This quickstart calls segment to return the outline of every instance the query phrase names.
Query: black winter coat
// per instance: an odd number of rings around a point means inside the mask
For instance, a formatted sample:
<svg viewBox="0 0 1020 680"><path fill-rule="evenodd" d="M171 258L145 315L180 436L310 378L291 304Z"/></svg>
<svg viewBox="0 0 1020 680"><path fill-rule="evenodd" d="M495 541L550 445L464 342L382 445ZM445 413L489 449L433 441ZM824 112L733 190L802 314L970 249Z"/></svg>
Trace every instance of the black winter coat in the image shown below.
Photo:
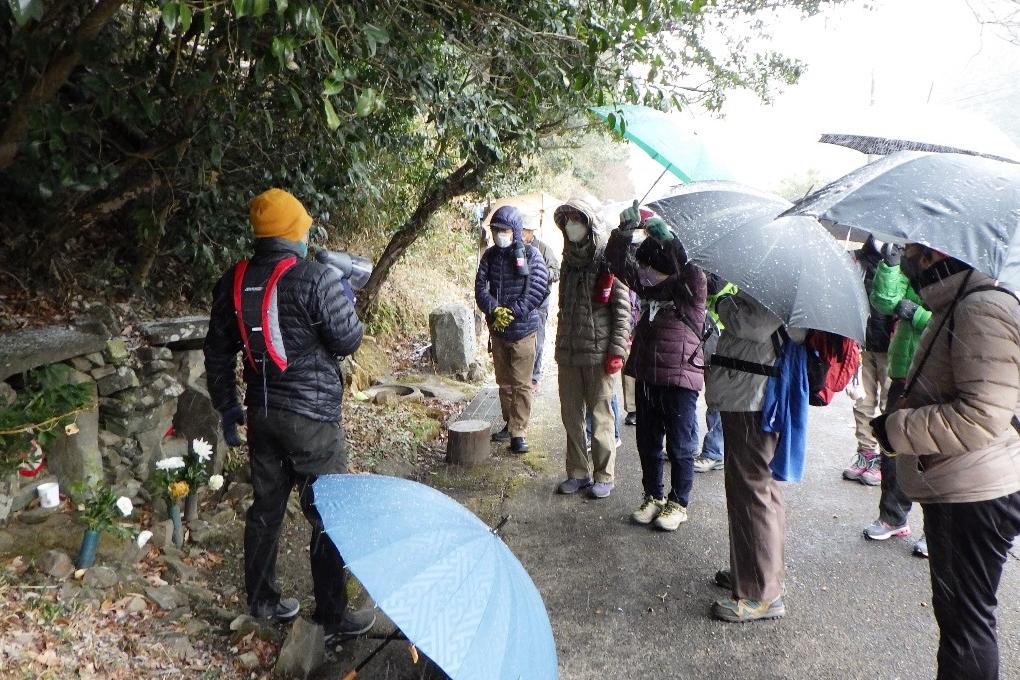
<svg viewBox="0 0 1020 680"><path fill-rule="evenodd" d="M363 328L352 305L344 293L341 277L336 270L312 260L300 259L277 283L279 325L288 360L287 370L281 373L271 360L260 362L264 369L257 371L244 360L245 404L250 408L265 408L285 410L319 421L336 422L340 420L343 385L338 358L352 354L362 344ZM214 288L210 325L204 348L208 387L214 406L221 411L238 404L235 376L236 356L244 349L234 310L233 287L235 265L222 276ZM254 253L244 277L244 286L265 285L278 261L299 254L293 243L282 239L257 239Z"/></svg>
<svg viewBox="0 0 1020 680"><path fill-rule="evenodd" d="M517 243L523 243L522 226L518 223L513 225L514 243L509 248L490 247L483 253L476 276L475 289L476 304L490 323L490 333L504 340L514 342L537 332L541 321L538 309L549 294L549 276L545 261L537 249L529 245L524 245L529 271L527 276L518 276L513 252ZM513 321L502 333L491 328L492 314L499 305L510 309L514 317Z"/></svg>
<svg viewBox="0 0 1020 680"><path fill-rule="evenodd" d="M871 304L869 318L867 324L864 350L869 352L884 353L888 352L895 325L895 319L891 316L881 313ZM855 253L855 258L863 272L865 289L870 297L873 288L876 271L879 263L883 261L882 255L873 248L869 242Z"/></svg>

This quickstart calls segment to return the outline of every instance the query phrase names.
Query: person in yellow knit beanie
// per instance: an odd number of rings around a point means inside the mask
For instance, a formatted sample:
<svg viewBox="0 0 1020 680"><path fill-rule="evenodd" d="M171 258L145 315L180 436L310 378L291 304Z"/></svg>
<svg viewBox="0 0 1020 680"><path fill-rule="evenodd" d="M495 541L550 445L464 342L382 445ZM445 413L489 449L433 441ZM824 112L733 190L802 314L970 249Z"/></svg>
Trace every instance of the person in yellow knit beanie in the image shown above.
<svg viewBox="0 0 1020 680"><path fill-rule="evenodd" d="M256 238L281 238L297 242L305 241L313 220L299 200L289 192L276 188L271 188L252 199L249 205L249 218Z"/></svg>
<svg viewBox="0 0 1020 680"><path fill-rule="evenodd" d="M300 599L284 596L275 574L280 533L293 488L298 488L301 511L313 529L308 551L315 608L311 618L323 628L324 640L329 644L368 633L376 622L373 610L349 610L344 559L324 532L322 517L316 507L314 481L321 475L347 473L347 448L342 420L344 382L338 359L355 353L362 341L364 329L347 294L341 271L307 256L309 230L313 221L297 197L276 187L258 195L249 203L249 217L255 238L252 255L228 268L214 286L209 326L204 345L206 383L212 404L219 413L225 443L232 447L242 445L238 427L247 424L248 459L251 472L252 502L246 513L243 543L245 591L250 614L255 618L288 621L300 614ZM243 358L244 402L238 390L236 367L239 352Z"/></svg>

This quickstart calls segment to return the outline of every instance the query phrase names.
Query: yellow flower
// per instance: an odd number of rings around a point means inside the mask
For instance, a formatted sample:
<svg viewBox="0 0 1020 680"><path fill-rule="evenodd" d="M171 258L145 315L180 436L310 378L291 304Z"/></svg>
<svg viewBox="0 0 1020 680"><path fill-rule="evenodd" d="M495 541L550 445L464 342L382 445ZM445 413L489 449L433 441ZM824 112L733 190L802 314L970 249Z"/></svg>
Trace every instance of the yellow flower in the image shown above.
<svg viewBox="0 0 1020 680"><path fill-rule="evenodd" d="M171 497L173 500L177 500L188 495L190 491L190 487L186 481L178 481L170 484L168 489Z"/></svg>

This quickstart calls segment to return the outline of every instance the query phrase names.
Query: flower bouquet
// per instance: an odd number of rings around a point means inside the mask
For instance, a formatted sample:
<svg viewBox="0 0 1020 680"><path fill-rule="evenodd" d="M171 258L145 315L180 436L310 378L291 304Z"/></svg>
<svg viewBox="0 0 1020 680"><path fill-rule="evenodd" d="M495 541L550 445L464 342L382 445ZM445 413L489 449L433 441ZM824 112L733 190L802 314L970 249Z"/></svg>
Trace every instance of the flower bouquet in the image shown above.
<svg viewBox="0 0 1020 680"><path fill-rule="evenodd" d="M129 516L133 511L132 501L124 496L118 497L109 485L101 481L90 484L80 482L73 487L75 498L79 499L77 509L81 520L86 528L75 564L79 568L88 568L93 566L101 532L105 532L124 537L130 536L130 530L116 521L121 518Z"/></svg>
<svg viewBox="0 0 1020 680"><path fill-rule="evenodd" d="M182 548L184 540L181 509L181 500L184 499L185 506L184 519L191 522L197 518L199 490L206 485L214 491L223 485L223 478L219 475L207 476L206 465L212 458L213 446L201 438L194 439L187 455L183 457L172 457L161 460L156 463L155 485L167 501L170 517L174 527L173 540L176 547Z"/></svg>

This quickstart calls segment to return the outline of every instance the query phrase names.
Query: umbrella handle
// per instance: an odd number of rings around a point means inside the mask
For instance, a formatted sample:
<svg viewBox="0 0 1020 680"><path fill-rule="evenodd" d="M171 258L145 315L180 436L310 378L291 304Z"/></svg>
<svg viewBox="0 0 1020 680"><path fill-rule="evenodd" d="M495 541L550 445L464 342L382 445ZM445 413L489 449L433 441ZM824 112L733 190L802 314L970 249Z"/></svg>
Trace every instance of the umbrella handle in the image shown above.
<svg viewBox="0 0 1020 680"><path fill-rule="evenodd" d="M505 515L502 519L495 527L491 529L492 533L498 536L501 529L508 523L511 518L511 515Z"/></svg>
<svg viewBox="0 0 1020 680"><path fill-rule="evenodd" d="M387 645L391 642L404 635L399 629L395 629L393 633L388 636L361 662L352 670L343 676L342 680L356 680L358 672L368 665L377 654Z"/></svg>

